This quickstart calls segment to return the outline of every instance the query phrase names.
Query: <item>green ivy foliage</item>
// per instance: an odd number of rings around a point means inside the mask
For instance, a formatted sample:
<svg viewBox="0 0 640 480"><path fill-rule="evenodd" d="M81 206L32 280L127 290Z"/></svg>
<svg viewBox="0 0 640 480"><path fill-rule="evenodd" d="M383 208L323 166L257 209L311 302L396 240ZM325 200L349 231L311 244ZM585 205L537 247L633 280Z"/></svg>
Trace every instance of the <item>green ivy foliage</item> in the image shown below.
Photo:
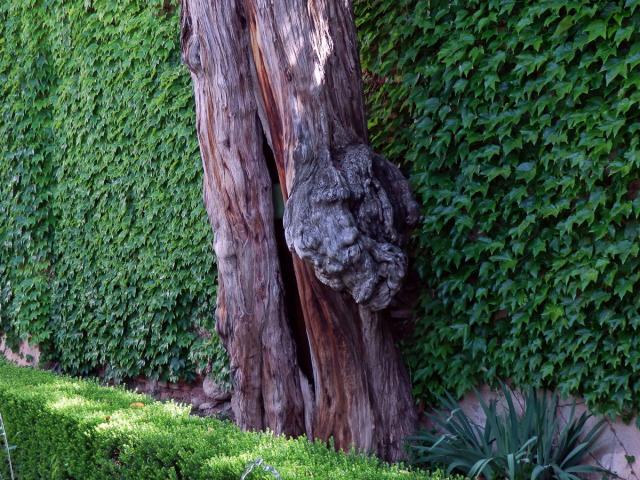
<svg viewBox="0 0 640 480"><path fill-rule="evenodd" d="M640 173L638 101L640 97L640 11L637 0L598 1L356 0L373 144L409 171L425 214L416 238L415 259L425 286L415 340L405 349L418 396L427 399L446 387L461 393L481 381L510 376L515 382L558 387L562 393L581 393L599 410L618 414L638 407L640 355L635 338L638 326ZM11 0L0 4L0 328L12 343L28 338L42 345L49 359L75 374L102 373L116 379L140 374L174 379L208 367L221 377L227 365L213 330L214 267L210 232L201 200L200 170L189 75L180 64L176 5L171 1Z"/></svg>
<svg viewBox="0 0 640 480"><path fill-rule="evenodd" d="M201 173L190 78L180 61L176 2L87 0L58 1L12 0L0 3L0 185L0 329L14 343L27 338L43 347L49 359L58 363L63 370L76 374L102 373L110 380L141 375L172 380L191 377L197 370L210 368L221 378L227 364L214 331L215 268L212 251L212 237L201 198Z"/></svg>
<svg viewBox="0 0 640 480"><path fill-rule="evenodd" d="M409 169L424 215L416 240L416 261L425 286L415 340L406 350L417 394L425 399L447 387L461 393L481 381L510 377L516 382L557 387L561 393L583 394L590 405L608 413L623 413L640 407L640 351L637 338L640 325L640 195L640 68L640 9L638 0L594 1L548 0L531 2L507 0L362 0L356 1L374 144Z"/></svg>
<svg viewBox="0 0 640 480"><path fill-rule="evenodd" d="M51 129L52 115L47 101L51 68L46 60L49 54L46 32L37 26L46 20L41 10L32 11L27 2L18 2L10 12L9 5L0 5L0 129L0 324L5 331L10 317L13 321L9 341L25 335L32 329L35 341L42 341L49 337L47 324L50 312L51 235L52 231L51 187L53 142ZM20 18L26 14L31 16L34 24L24 24Z"/></svg>

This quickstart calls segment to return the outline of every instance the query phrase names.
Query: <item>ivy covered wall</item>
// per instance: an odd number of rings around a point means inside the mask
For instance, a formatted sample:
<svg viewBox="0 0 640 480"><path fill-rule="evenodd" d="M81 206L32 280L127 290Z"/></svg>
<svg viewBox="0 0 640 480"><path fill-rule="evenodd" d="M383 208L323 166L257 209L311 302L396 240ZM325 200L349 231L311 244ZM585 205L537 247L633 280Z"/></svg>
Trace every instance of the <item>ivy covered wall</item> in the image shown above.
<svg viewBox="0 0 640 480"><path fill-rule="evenodd" d="M178 13L170 2L88 0L58 1L13 0L0 3L0 255L0 328L12 342L27 338L43 347L48 359L59 364L63 370L76 374L103 374L114 379L141 374L168 379L187 378L208 365L220 376L227 367L214 331L215 275L211 233L201 199L201 177L190 79L179 58Z"/></svg>
<svg viewBox="0 0 640 480"><path fill-rule="evenodd" d="M462 392L485 380L511 378L518 383L557 386L562 393L583 393L588 402L602 411L624 413L640 406L640 237L640 109L640 2L636 0L597 1L423 0L357 0L363 66L367 81L373 143L406 167L423 207L424 219L415 240L415 261L422 276L423 292L415 338L405 349L418 395L427 398L446 387Z"/></svg>
<svg viewBox="0 0 640 480"><path fill-rule="evenodd" d="M424 220L414 242L414 262L421 274L423 295L413 340L404 346L418 397L428 399L446 387L463 392L482 381L508 377L519 383L558 386L563 393L580 393L601 410L623 414L639 407L640 246L640 158L639 151L640 43L638 1L355 0L373 144L404 167L423 206ZM43 347L48 358L73 374L102 372L113 378L138 375L187 378L208 365L221 377L227 364L213 332L215 275L210 232L201 200L200 172L190 81L179 60L177 12L173 1L11 0L0 3L0 329L14 342L28 337Z"/></svg>

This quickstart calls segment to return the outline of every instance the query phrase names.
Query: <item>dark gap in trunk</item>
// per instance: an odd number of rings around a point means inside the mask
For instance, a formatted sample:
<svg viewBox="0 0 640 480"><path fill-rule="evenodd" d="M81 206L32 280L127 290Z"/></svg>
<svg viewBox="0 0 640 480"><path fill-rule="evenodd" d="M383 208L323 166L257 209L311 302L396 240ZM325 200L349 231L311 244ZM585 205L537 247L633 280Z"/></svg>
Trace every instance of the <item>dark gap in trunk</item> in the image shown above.
<svg viewBox="0 0 640 480"><path fill-rule="evenodd" d="M309 342L304 321L303 312L297 285L292 255L287 246L286 242L282 215L279 211L284 204L274 154L263 133L263 151L274 191L274 227L279 263L282 277L286 312L296 347L297 359L302 372L312 386L314 379Z"/></svg>

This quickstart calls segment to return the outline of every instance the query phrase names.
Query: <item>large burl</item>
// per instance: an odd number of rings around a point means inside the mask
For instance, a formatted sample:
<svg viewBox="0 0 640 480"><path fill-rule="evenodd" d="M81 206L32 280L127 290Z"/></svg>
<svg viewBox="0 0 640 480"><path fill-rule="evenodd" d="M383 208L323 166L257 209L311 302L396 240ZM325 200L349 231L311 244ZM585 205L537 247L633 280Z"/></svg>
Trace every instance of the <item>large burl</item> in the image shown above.
<svg viewBox="0 0 640 480"><path fill-rule="evenodd" d="M337 152L324 152L312 161L299 163L286 207L284 221L287 244L298 256L312 264L317 278L333 289L349 292L357 303L375 311L386 308L399 289L407 270L407 257L403 249L408 231L418 221L418 207L411 195L408 183L397 167L362 144L349 146Z"/></svg>

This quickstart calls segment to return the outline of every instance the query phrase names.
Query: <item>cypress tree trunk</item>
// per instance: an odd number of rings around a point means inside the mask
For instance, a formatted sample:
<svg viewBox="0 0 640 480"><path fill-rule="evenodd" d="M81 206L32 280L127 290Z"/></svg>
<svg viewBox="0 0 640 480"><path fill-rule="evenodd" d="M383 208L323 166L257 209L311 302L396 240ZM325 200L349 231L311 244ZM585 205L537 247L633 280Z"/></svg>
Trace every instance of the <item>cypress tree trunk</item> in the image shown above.
<svg viewBox="0 0 640 480"><path fill-rule="evenodd" d="M233 408L240 426L246 429L270 428L278 433L302 434L325 439L333 437L338 448L356 447L393 460L402 456L402 439L411 432L416 421L409 380L393 340L385 310L399 289L408 265L402 248L408 229L416 222L418 213L407 183L397 168L369 149L355 32L349 0L182 0L182 55L191 72L196 100L197 128L204 170L204 198L214 231L219 274L217 327L230 356L235 385ZM282 226L274 216L271 171L286 204ZM278 248L282 227L288 249Z"/></svg>

